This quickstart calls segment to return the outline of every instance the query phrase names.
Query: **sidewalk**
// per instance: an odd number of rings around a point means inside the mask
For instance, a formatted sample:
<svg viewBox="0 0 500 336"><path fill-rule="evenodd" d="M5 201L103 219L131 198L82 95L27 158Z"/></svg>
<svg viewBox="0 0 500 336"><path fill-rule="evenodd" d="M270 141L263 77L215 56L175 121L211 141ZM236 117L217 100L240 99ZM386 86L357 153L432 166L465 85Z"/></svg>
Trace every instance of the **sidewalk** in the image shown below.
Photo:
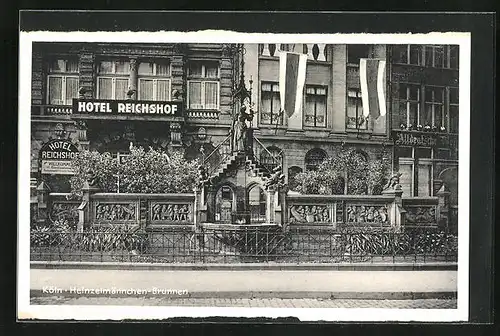
<svg viewBox="0 0 500 336"><path fill-rule="evenodd" d="M67 297L124 297L215 298L289 298L366 299L432 299L456 297L457 285L457 272L449 270L407 271L354 271L332 270L248 270L242 271L224 270L129 270L67 269L32 269L30 271L31 297L40 296L61 295Z"/></svg>

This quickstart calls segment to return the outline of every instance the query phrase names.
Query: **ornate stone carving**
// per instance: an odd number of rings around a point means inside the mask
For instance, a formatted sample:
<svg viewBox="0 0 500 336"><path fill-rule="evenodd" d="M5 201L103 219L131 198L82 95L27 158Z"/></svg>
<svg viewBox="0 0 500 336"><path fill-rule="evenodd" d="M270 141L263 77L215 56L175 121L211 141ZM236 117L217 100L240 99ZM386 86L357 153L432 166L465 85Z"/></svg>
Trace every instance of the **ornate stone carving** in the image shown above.
<svg viewBox="0 0 500 336"><path fill-rule="evenodd" d="M192 222L192 204L180 204L166 203L152 202L151 205L151 212L150 210L151 217L151 221L164 221L180 223Z"/></svg>
<svg viewBox="0 0 500 336"><path fill-rule="evenodd" d="M406 213L405 220L406 224L414 224L433 223L437 223L436 209L435 206L416 206L412 207L405 207Z"/></svg>
<svg viewBox="0 0 500 336"><path fill-rule="evenodd" d="M137 217L136 212L136 204L132 203L101 203L96 205L95 210L95 220L100 221L135 221Z"/></svg>
<svg viewBox="0 0 500 336"><path fill-rule="evenodd" d="M290 223L322 223L331 222L330 209L327 205L292 205L290 208Z"/></svg>
<svg viewBox="0 0 500 336"><path fill-rule="evenodd" d="M398 189L398 185L400 188L400 178L402 175L402 173L397 172L392 175L387 183L384 187L383 190L391 190Z"/></svg>
<svg viewBox="0 0 500 336"><path fill-rule="evenodd" d="M364 205L346 205L346 223L368 223L383 224L389 222L388 211L386 206Z"/></svg>
<svg viewBox="0 0 500 336"><path fill-rule="evenodd" d="M88 170L86 174L86 182L87 182L89 186L97 186L99 180L97 174L95 174L92 170Z"/></svg>
<svg viewBox="0 0 500 336"><path fill-rule="evenodd" d="M78 222L78 211L77 209L79 204L75 203L71 203L53 202L51 208L49 215L52 221L61 220L67 220L74 223Z"/></svg>

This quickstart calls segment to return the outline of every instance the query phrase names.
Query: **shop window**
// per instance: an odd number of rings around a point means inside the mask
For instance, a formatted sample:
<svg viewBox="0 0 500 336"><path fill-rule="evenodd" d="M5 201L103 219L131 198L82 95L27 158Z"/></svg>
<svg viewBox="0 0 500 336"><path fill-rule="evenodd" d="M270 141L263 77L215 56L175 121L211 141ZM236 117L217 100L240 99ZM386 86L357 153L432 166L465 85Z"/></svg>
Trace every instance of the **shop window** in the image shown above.
<svg viewBox="0 0 500 336"><path fill-rule="evenodd" d="M425 108L421 118L420 123L423 127L428 126L435 127L439 129L446 126L446 116L444 106L444 89L437 87L425 87Z"/></svg>
<svg viewBox="0 0 500 336"><path fill-rule="evenodd" d="M304 125L314 127L326 127L327 96L327 88L324 86L306 86L305 106L304 117Z"/></svg>
<svg viewBox="0 0 500 336"><path fill-rule="evenodd" d="M434 45L428 45L424 47L425 49L425 66L439 68L443 68L445 65L445 48L444 46Z"/></svg>
<svg viewBox="0 0 500 336"><path fill-rule="evenodd" d="M79 66L77 60L65 59L59 59L50 61L49 66L47 80L47 103L50 105L72 105L72 98L78 98L79 82Z"/></svg>
<svg viewBox="0 0 500 336"><path fill-rule="evenodd" d="M263 82L261 85L261 102L260 123L262 124L277 125L275 124L282 125L283 123L283 119L281 111L280 95L279 86L277 83Z"/></svg>
<svg viewBox="0 0 500 336"><path fill-rule="evenodd" d="M369 45L355 44L351 45L347 45L347 63L350 64L354 64L359 65L361 57L362 58L368 58L370 55L371 46Z"/></svg>
<svg viewBox="0 0 500 336"><path fill-rule="evenodd" d="M114 61L109 61L107 60L99 62L97 82L97 98L102 99L109 99L122 100L126 99L129 86L129 81L130 65L129 61L122 61L118 60Z"/></svg>
<svg viewBox="0 0 500 336"><path fill-rule="evenodd" d="M421 65L422 63L422 47L419 45L396 45L392 47L393 53L393 59L394 63L404 64Z"/></svg>
<svg viewBox="0 0 500 336"><path fill-rule="evenodd" d="M348 89L347 96L347 110L346 127L349 129L355 129L368 130L368 117L363 116L363 110L361 94L359 89Z"/></svg>
<svg viewBox="0 0 500 336"><path fill-rule="evenodd" d="M459 92L458 88L449 88L449 114L450 122L449 131L452 133L458 133L459 127Z"/></svg>
<svg viewBox="0 0 500 336"><path fill-rule="evenodd" d="M187 97L189 109L194 109L219 110L219 94L220 90L219 75L219 63L215 61L190 61L188 69L188 97Z"/></svg>
<svg viewBox="0 0 500 336"><path fill-rule="evenodd" d="M170 63L146 62L141 62L138 67L138 100L163 101L169 101L170 99L171 86L170 73Z"/></svg>
<svg viewBox="0 0 500 336"><path fill-rule="evenodd" d="M306 171L313 171L317 170L319 166L327 157L326 152L321 149L316 148L309 151L307 153L305 157L305 165Z"/></svg>
<svg viewBox="0 0 500 336"><path fill-rule="evenodd" d="M414 127L419 124L420 120L420 99L421 91L419 85L401 83L399 86L399 95L397 100L399 113L399 125L403 128L410 128Z"/></svg>

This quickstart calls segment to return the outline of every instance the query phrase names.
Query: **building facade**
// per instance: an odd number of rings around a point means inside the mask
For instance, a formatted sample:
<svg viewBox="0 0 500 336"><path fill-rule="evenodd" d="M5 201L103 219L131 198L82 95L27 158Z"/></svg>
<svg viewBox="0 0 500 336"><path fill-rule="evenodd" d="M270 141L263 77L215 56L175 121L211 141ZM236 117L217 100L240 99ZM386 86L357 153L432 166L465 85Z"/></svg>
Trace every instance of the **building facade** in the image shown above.
<svg viewBox="0 0 500 336"><path fill-rule="evenodd" d="M168 151L181 151L189 158L201 157L201 146L206 154L228 134L232 122L233 110L233 90L238 72L234 45L210 44L142 44L90 43L35 43L33 47L32 76L32 125L31 136L32 152L31 169L32 187L37 185L43 175L52 191L68 191L68 177L43 174L40 164L39 152L43 145L54 139L68 139L81 150L96 150L102 152L109 152L114 156L126 156L131 143L146 148L151 147ZM73 105L73 99L88 103L90 110ZM171 108L178 109L174 114Z"/></svg>
<svg viewBox="0 0 500 336"><path fill-rule="evenodd" d="M246 44L242 46L218 44L35 43L33 47L32 92L32 186L36 187L42 176L39 154L41 147L52 139L69 139L81 150L107 151L116 156L127 155L130 144L183 152L188 159L201 158L211 153L228 136L238 108L234 95L242 71L254 105L255 116L252 121L255 139L268 150L261 151L259 159L263 164L276 162L279 157L289 184L296 173L315 169L325 158L335 156L341 149L352 148L365 160L383 160L396 172L400 172L404 198L433 197L443 185L451 192L450 202L453 207L458 201L458 46L409 45ZM308 57L300 127L291 127L280 111L279 68L279 50L305 53ZM359 62L362 57L386 60L386 98L387 114L378 118L364 117L361 95ZM106 113L86 113L73 104L73 99L89 102L121 104L123 113L112 108ZM133 109L150 109L155 102L164 107L180 106L176 113L141 113ZM53 180L52 191L68 191L68 184L58 183L56 176L45 175L46 180ZM257 206L260 198L256 194L254 202Z"/></svg>

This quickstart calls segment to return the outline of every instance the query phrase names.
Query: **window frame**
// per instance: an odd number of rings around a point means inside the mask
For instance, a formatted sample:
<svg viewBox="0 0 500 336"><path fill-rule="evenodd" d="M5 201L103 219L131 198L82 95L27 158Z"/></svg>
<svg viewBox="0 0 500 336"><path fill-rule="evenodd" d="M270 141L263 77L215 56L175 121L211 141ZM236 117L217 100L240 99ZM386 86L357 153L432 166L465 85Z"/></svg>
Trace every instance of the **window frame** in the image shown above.
<svg viewBox="0 0 500 336"><path fill-rule="evenodd" d="M426 67L430 67L440 69L444 68L448 68L447 55L447 49L449 49L447 45L423 45L423 65ZM441 49L443 50L442 57L442 65L437 67L436 62L436 49ZM426 62L428 62L427 57L427 49L432 49L432 61L430 65Z"/></svg>
<svg viewBox="0 0 500 336"><path fill-rule="evenodd" d="M102 59L97 62L96 90L96 99L103 99L118 100L116 97L116 80L118 79L127 80L127 88L130 88L130 60L116 59ZM100 79L112 79L111 98L104 98L100 97ZM109 73L100 73L99 70L101 62L112 62L113 66L113 71ZM129 69L128 73L116 73L116 62L125 62L129 64Z"/></svg>
<svg viewBox="0 0 500 336"><path fill-rule="evenodd" d="M220 109L220 62L216 60L188 60L187 77L187 106L188 110L202 110L219 111ZM205 95L205 89L206 83L217 83L217 99L215 108L206 108ZM192 108L191 106L190 87L191 83L200 83L200 103L201 107L197 108ZM207 63L212 63L216 64L217 72L216 77L206 77L206 73ZM190 75L190 68L193 63L199 63L201 66L201 75Z"/></svg>
<svg viewBox="0 0 500 336"><path fill-rule="evenodd" d="M428 105L431 105L431 127L437 127L435 122L436 120L436 116L435 105L441 105L441 116L444 125L448 125L449 116L447 119L446 102L446 87L441 86L429 85L425 85L424 88L424 95L423 99L424 103L424 109L426 109ZM442 94L442 98L441 103L434 101L435 93L435 89L441 89ZM429 102L426 91L429 89L432 89L433 100ZM425 125L419 123L424 127Z"/></svg>
<svg viewBox="0 0 500 336"><path fill-rule="evenodd" d="M306 152L305 156L304 157L304 171L316 171L321 163L328 159L328 155L326 151L320 148L316 148L318 147L314 148L313 148ZM324 154L323 159L321 162L314 164L314 165L308 162L308 156L315 152L322 153ZM316 167L314 168L316 169L308 169L312 166Z"/></svg>
<svg viewBox="0 0 500 336"><path fill-rule="evenodd" d="M395 158L399 169L400 165L410 165L412 173L411 180L411 188L410 186L411 195L403 197L433 197L434 195L433 185L434 185L434 162L437 149L429 147L402 146L404 147L411 148L411 157L399 156ZM418 179L419 170L420 166L426 166L429 170L429 181L428 186L429 190L428 195L419 195L419 185L414 182L421 182ZM419 158L421 157L416 158L416 149L426 149L430 150L430 157L425 158L425 157Z"/></svg>
<svg viewBox="0 0 500 336"><path fill-rule="evenodd" d="M327 128L328 108L328 86L326 85L306 84L304 87L303 112L304 111L303 115L303 119L304 127L319 128ZM314 125L308 124L306 126L306 100L308 95L316 97L321 96L319 97L324 97L324 109L325 107L324 116L324 125L317 125L317 105L318 103L315 99L314 104L314 113L313 115L314 119ZM326 92L323 94L317 94L317 89L322 89ZM314 94L307 93L307 88L314 89Z"/></svg>
<svg viewBox="0 0 500 336"><path fill-rule="evenodd" d="M50 62L47 69L46 88L47 86L46 95L46 99L47 105L60 106L71 106L72 102L67 103L67 91L66 82L67 78L72 78L77 80L77 87L76 98L78 98L79 77L79 73L80 67L78 59L75 57L70 57L66 58L54 58L49 61L64 61L64 71L51 71ZM50 100L50 92L51 94L50 85L50 78L61 78L61 100L62 104L53 104ZM76 61L77 67L77 72L71 72L67 71L67 65L69 61Z"/></svg>
<svg viewBox="0 0 500 336"><path fill-rule="evenodd" d="M405 124L407 128L410 124L415 127L421 123L422 97L422 86L420 83L404 82L398 82L398 94L397 98L398 104L398 108L399 110L400 103L404 101L406 107L406 119ZM410 116L411 104L416 104L417 108L416 113L416 123L414 126L410 121ZM411 95L410 91L411 87L417 88L417 99L415 100L411 99ZM400 97L401 90L401 86L406 86L406 93L405 98L403 101Z"/></svg>
<svg viewBox="0 0 500 336"><path fill-rule="evenodd" d="M362 109L363 107L362 101L361 90L360 88L347 88L346 93L345 116L346 116L345 125L346 131L369 131L369 115L368 117L364 117ZM360 107L361 109L361 113L358 113L358 119L363 117L366 119L365 121L365 125L367 125L363 128L358 126L354 127L350 126L349 121L350 116L349 113L349 99L351 98L355 98L356 100L356 107ZM356 97L351 97L349 96L349 92L356 92Z"/></svg>
<svg viewBox="0 0 500 336"><path fill-rule="evenodd" d="M281 99L279 86L279 82L265 81L261 81L260 86L260 96L259 119L259 124L269 126L284 126L284 118L281 112L281 108L276 114L272 109L274 100L273 98L276 92L276 94L281 107ZM266 92L272 92L271 99L271 111L264 111L262 107L263 107L263 88L262 90L264 84L271 85L271 90ZM270 122L263 122L262 113L270 113ZM277 114L278 122L273 124L273 116ZM277 92L273 90L274 86L278 87L277 88Z"/></svg>
<svg viewBox="0 0 500 336"><path fill-rule="evenodd" d="M139 65L137 67L137 94L138 100L159 101L158 96L158 81L163 81L168 82L167 87L167 98L165 101L171 101L171 82L171 75L172 71L170 62L160 63L158 61L150 60L142 60L144 61L139 61ZM140 96L142 95L140 88L141 88L141 80L153 80L153 99L146 99ZM153 64L153 74L140 74L139 69L141 63L149 64ZM158 75L157 70L158 65L168 65L168 74L164 75Z"/></svg>
<svg viewBox="0 0 500 336"><path fill-rule="evenodd" d="M460 102L459 93L459 87L454 87L448 86L450 87L446 87L446 101L447 115L448 117L446 131L449 133L454 134L458 134L459 128L459 122L460 110L459 106ZM456 112L456 116L458 123L456 132L452 132L451 127L451 108L452 106L456 106L457 110ZM451 96L450 92L451 90L456 90L457 92L458 103L452 103L450 98Z"/></svg>

